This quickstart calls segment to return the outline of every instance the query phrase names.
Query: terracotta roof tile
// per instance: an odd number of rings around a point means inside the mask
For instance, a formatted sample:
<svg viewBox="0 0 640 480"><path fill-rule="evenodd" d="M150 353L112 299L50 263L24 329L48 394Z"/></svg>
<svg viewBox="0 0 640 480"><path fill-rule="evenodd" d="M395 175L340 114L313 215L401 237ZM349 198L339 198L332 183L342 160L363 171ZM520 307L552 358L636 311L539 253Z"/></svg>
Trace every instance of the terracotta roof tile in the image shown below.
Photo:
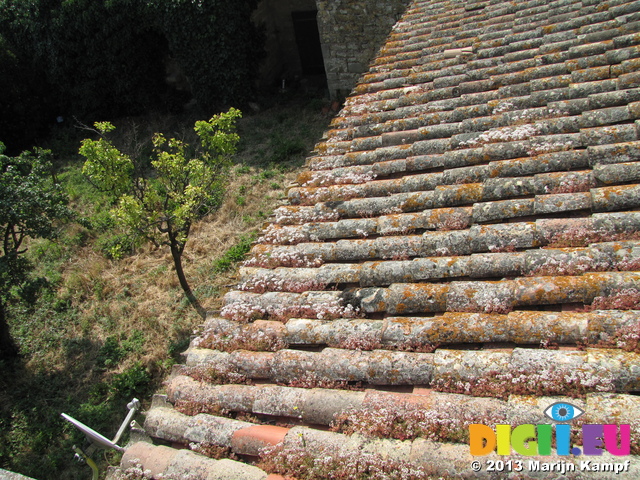
<svg viewBox="0 0 640 480"><path fill-rule="evenodd" d="M258 456L265 447L274 446L283 442L285 436L290 430L286 428L270 425L254 425L249 427L241 429L235 431L232 437L231 444L234 452L240 454Z"/></svg>
<svg viewBox="0 0 640 480"><path fill-rule="evenodd" d="M584 0L461 3L448 0L414 1L390 34L388 42L346 102L288 194L288 204L278 209L239 273L241 282L224 296L222 311L212 313L167 385L168 399L178 411L156 405L148 416L147 430L164 441L214 443L254 455L258 447L273 443L266 435L283 418L292 429L277 429L282 448L303 449L313 456L371 454L391 457L440 475L473 476L468 448L458 434L469 423L492 419L513 424L548 422L542 411L556 401L568 401L585 409L585 422L638 424L637 392L640 388L637 330L640 320L640 122L640 2ZM437 434L382 431L380 438L354 428L355 420L383 412L409 422L418 410L428 421L451 422ZM191 412L249 412L258 424L251 427L232 419ZM639 470L637 448L630 458ZM231 441L246 436L249 446ZM332 422L337 432L324 431Z"/></svg>
<svg viewBox="0 0 640 480"><path fill-rule="evenodd" d="M267 479L267 474L258 468L246 464L225 459L221 460L214 460L187 450L175 450L162 446L153 446L145 442L138 442L131 446L123 457L121 464L123 468L142 466L145 471L157 478L178 478L188 476L192 478L205 478L209 480L223 480L231 478L241 478L247 480L263 480Z"/></svg>

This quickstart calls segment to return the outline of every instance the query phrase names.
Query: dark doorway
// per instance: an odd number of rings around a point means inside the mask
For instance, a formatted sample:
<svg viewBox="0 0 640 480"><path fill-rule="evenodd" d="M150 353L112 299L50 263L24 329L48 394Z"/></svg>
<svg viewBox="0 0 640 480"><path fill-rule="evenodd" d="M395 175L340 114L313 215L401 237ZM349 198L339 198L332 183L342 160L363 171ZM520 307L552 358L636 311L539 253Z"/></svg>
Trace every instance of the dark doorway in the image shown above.
<svg viewBox="0 0 640 480"><path fill-rule="evenodd" d="M324 63L323 58L319 33L316 19L317 11L301 11L299 12L292 12L292 17L296 42L301 62L302 72L305 75L320 75L325 73Z"/></svg>

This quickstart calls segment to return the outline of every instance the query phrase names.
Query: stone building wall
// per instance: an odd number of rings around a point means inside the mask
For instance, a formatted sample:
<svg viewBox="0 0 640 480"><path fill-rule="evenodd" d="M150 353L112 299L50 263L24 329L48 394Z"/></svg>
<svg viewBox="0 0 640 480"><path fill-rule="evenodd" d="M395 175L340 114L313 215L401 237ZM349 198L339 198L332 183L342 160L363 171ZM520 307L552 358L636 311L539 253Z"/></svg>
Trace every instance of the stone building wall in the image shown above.
<svg viewBox="0 0 640 480"><path fill-rule="evenodd" d="M324 65L324 72L330 96L334 99L345 98L354 86L360 75L364 73L391 31L393 26L405 10L411 0L261 0L253 16L254 22L262 28L265 35L265 58L262 63L259 85L263 87L298 81L306 76L301 60L308 52L301 50L310 46L301 47L300 38L297 38L292 17L299 13L315 11L319 37L316 41L320 43Z"/></svg>
<svg viewBox="0 0 640 480"><path fill-rule="evenodd" d="M292 12L301 11L316 10L315 0L262 0L253 15L254 22L262 27L265 37L265 50L266 56L261 65L260 80L260 86L264 87L274 83L278 84L283 80L289 81L302 73L301 63L292 21Z"/></svg>
<svg viewBox="0 0 640 480"><path fill-rule="evenodd" d="M317 18L329 91L332 97L346 97L356 83L361 74L365 72L394 25L409 4L409 0L316 0L318 12Z"/></svg>

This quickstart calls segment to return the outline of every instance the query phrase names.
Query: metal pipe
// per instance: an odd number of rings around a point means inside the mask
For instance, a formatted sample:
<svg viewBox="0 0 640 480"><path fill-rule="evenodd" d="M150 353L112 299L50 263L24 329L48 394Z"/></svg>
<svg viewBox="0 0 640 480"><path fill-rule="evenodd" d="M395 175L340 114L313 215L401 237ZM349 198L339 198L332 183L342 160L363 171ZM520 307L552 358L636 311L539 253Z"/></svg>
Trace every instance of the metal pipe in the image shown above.
<svg viewBox="0 0 640 480"><path fill-rule="evenodd" d="M99 476L99 471L96 463L79 448L74 444L73 449L76 453L77 457L85 462L92 470L92 480L98 480Z"/></svg>
<svg viewBox="0 0 640 480"><path fill-rule="evenodd" d="M140 407L140 403L138 399L134 398L127 406L129 411L125 419L121 425L113 440L113 443L116 444L118 443L127 426L129 425L133 416L137 411Z"/></svg>

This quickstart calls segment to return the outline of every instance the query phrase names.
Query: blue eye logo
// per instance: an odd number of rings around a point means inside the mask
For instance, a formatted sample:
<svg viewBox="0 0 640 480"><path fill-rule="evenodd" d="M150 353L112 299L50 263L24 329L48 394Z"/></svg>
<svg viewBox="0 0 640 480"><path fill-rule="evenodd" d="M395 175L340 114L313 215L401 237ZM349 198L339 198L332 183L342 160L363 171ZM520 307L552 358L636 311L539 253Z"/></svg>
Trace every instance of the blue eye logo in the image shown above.
<svg viewBox="0 0 640 480"><path fill-rule="evenodd" d="M573 420L581 416L585 412L577 406L564 402L558 402L551 405L544 410L545 415L552 420L559 422L568 422Z"/></svg>

